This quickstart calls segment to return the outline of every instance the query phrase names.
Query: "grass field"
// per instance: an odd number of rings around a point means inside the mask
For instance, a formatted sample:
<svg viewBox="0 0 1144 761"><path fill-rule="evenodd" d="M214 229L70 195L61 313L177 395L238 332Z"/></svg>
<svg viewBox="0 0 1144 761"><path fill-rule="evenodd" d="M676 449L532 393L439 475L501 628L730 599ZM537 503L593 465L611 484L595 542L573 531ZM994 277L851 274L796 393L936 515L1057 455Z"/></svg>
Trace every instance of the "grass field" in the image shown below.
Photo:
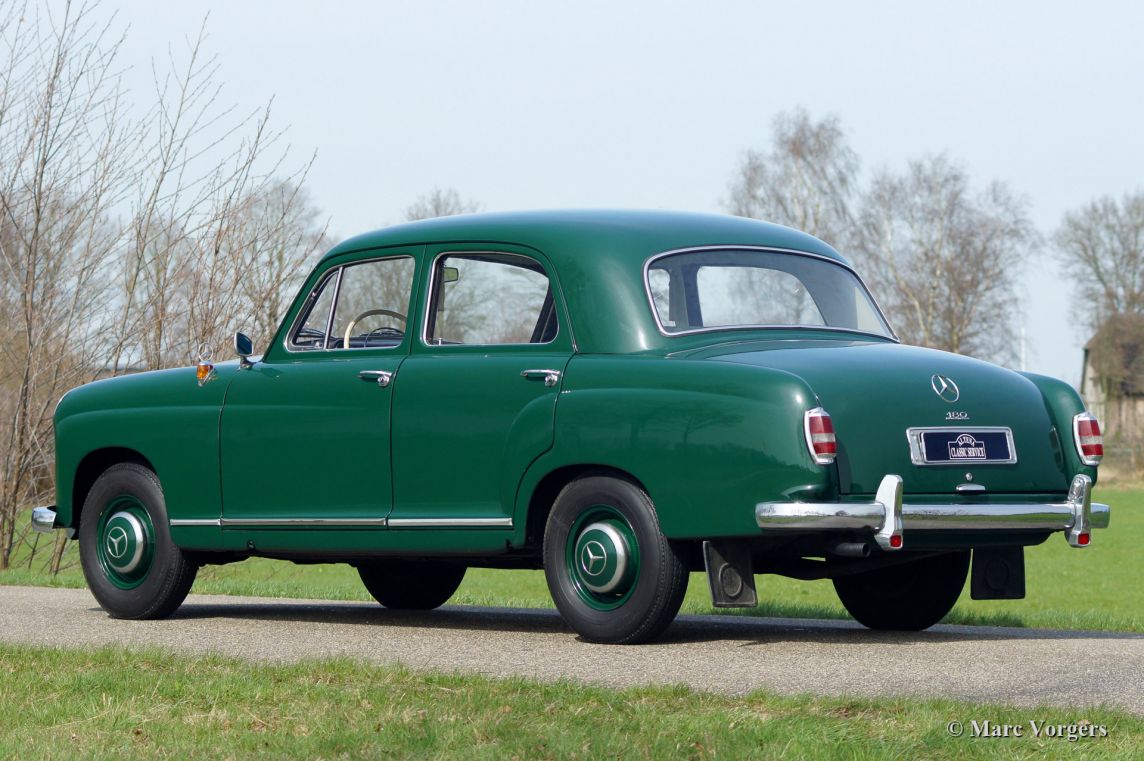
<svg viewBox="0 0 1144 761"><path fill-rule="evenodd" d="M1139 584L1140 548L1144 546L1144 490L1105 489L1095 498L1113 505L1111 528L1094 532L1093 546L1082 550L1070 548L1058 534L1026 552L1027 597L1023 600L972 601L967 588L945 622L1044 628L1065 628L1144 632L1144 585ZM252 559L236 564L201 568L193 592L207 593L345 600L370 600L353 569L344 565L299 566L283 561ZM829 581L804 582L766 575L757 577L761 606L734 612L740 615L825 618L847 618ZM451 602L457 604L523 607L552 607L542 571L471 570ZM47 575L39 558L29 566L17 557L16 567L0 574L0 583L84 587L74 541L69 548L65 570L56 576ZM693 574L683 609L685 613L727 613L711 607L704 575Z"/></svg>
<svg viewBox="0 0 1144 761"><path fill-rule="evenodd" d="M759 692L743 698L696 693L682 688L603 689L579 685L408 671L341 660L281 665L256 664L217 657L187 658L154 652L86 651L0 646L0 700L5 716L0 725L0 758L396 758L529 759L533 758L640 759L693 758L938 759L1074 757L1080 751L1088 758L1139 758L1144 756L1144 719L1111 710L1005 708L943 700L782 697ZM1023 738L994 739L951 736L948 724L987 720L1026 727ZM1030 737L1029 720L1066 725L1104 727L1108 735L1075 740Z"/></svg>

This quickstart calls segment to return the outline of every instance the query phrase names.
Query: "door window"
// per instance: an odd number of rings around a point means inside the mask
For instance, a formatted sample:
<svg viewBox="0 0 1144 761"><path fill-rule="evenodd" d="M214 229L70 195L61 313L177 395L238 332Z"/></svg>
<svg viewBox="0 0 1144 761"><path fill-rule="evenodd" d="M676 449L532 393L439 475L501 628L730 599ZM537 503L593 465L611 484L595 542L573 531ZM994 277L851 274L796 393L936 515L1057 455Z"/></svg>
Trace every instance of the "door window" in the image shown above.
<svg viewBox="0 0 1144 761"><path fill-rule="evenodd" d="M449 254L439 257L435 266L426 334L427 342L434 345L457 344L495 345L500 344L545 344L554 340L559 329L549 279L541 264L521 255L493 253L467 254Z"/></svg>
<svg viewBox="0 0 1144 761"><path fill-rule="evenodd" d="M291 336L290 345L295 350L384 348L394 347L402 342L407 328L410 295L415 266L412 257L397 257L344 265L328 274L311 297L305 315Z"/></svg>

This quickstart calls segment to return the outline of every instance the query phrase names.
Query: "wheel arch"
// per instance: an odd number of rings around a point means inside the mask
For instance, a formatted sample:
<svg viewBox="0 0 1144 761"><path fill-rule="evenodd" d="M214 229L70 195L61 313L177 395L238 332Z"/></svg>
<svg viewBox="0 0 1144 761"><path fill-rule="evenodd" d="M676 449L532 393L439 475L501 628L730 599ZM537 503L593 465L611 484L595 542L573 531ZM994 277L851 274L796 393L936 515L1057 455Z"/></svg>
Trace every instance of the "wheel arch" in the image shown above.
<svg viewBox="0 0 1144 761"><path fill-rule="evenodd" d="M113 446L94 450L85 455L76 467L72 480L72 490L70 503L71 511L70 527L78 528L81 518L82 508L92 487L101 474L114 465L127 462L135 463L156 472L150 460L137 450L126 447Z"/></svg>
<svg viewBox="0 0 1144 761"><path fill-rule="evenodd" d="M529 496L523 539L524 546L541 548L546 522L557 496L564 487L576 480L588 476L602 476L611 477L627 481L648 493L647 489L642 481L630 472L613 466L596 463L581 463L561 466L551 470L539 480Z"/></svg>

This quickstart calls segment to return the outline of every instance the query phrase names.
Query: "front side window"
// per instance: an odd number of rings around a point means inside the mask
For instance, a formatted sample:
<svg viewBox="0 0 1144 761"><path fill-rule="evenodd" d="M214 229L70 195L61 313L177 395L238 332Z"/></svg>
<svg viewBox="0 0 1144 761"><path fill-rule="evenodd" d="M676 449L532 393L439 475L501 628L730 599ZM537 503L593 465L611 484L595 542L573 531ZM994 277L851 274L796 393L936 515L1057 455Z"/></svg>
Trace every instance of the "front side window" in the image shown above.
<svg viewBox="0 0 1144 761"><path fill-rule="evenodd" d="M297 350L389 348L399 345L403 340L408 322L409 303L415 265L412 257L396 257L346 265L334 269L324 278L311 296L303 319L290 337L291 348Z"/></svg>
<svg viewBox="0 0 1144 761"><path fill-rule="evenodd" d="M663 256L652 261L647 269L647 286L660 326L666 334L726 328L759 327L825 327L858 331L891 337L892 333L859 279L846 267L818 257L766 251L726 249L688 252Z"/></svg>
<svg viewBox="0 0 1144 761"><path fill-rule="evenodd" d="M461 344L478 345L550 343L558 332L556 312L549 280L542 266L534 260L521 255L494 253L458 253L439 256L434 268L426 333L427 342L434 345Z"/></svg>

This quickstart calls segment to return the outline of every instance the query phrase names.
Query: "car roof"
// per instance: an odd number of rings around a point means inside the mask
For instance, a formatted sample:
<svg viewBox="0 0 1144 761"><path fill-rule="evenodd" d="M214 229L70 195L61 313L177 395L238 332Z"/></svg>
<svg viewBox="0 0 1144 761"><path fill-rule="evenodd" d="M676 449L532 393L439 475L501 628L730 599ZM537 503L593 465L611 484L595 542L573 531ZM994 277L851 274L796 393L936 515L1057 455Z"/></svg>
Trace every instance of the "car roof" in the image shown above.
<svg viewBox="0 0 1144 761"><path fill-rule="evenodd" d="M351 251L386 246L467 241L494 241L531 246L543 251L558 266L564 257L584 255L583 244L606 241L610 244L593 252L639 257L641 261L651 255L667 250L705 245L737 244L780 248L811 252L847 263L844 257L824 242L808 234L784 226L743 217L718 214L649 210L582 209L578 210L546 210L454 215L395 225L359 235L338 244L326 256L333 256Z"/></svg>
<svg viewBox="0 0 1144 761"><path fill-rule="evenodd" d="M456 215L396 225L350 238L331 249L325 258L381 247L459 243L506 244L529 247L541 252L552 265L564 296L579 350L612 354L664 350L668 344L656 327L643 283L643 265L650 257L667 251L708 246L751 246L807 252L850 266L843 256L821 240L791 228L747 218L726 215L655 210L561 210Z"/></svg>

